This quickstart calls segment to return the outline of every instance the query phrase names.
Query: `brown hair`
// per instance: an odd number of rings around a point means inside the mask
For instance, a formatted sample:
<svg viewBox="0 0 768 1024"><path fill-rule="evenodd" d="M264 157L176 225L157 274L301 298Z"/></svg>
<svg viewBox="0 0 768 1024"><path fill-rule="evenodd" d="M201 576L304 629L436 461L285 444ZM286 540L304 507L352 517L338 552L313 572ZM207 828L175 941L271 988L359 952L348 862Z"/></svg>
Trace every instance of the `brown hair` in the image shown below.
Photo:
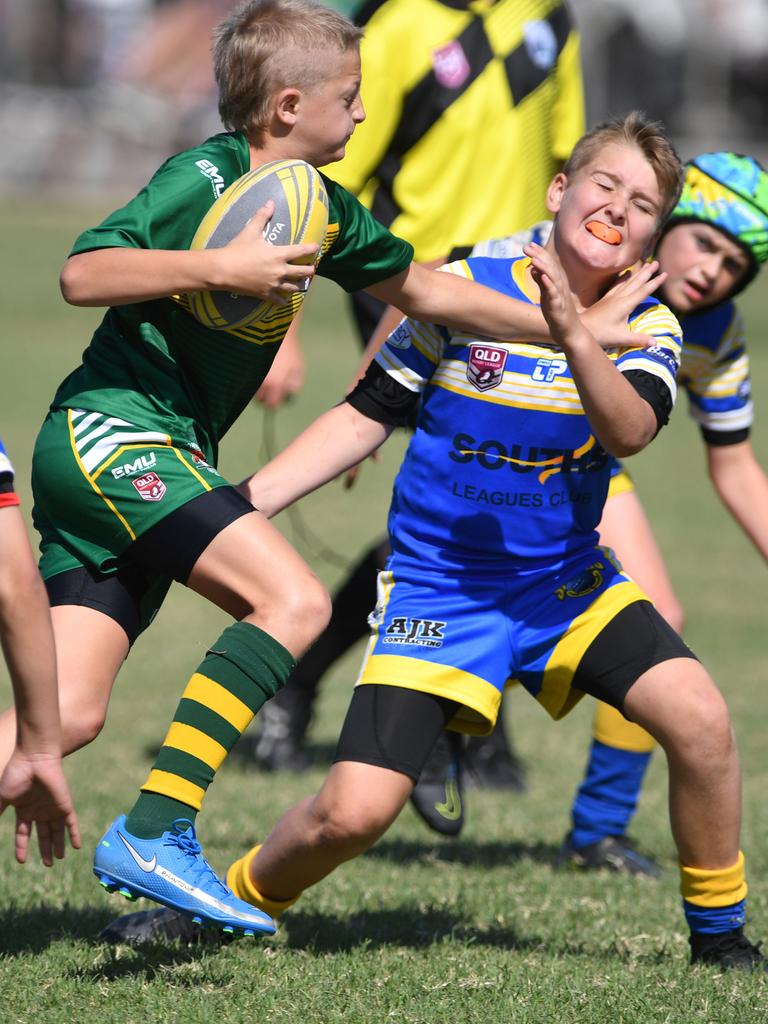
<svg viewBox="0 0 768 1024"><path fill-rule="evenodd" d="M599 124L578 141L562 171L567 177L571 177L587 164L602 147L611 143L634 146L641 151L653 169L662 199L662 208L659 215L659 224L663 223L677 203L683 186L684 172L681 162L661 123L649 120L643 112L635 110L623 117Z"/></svg>
<svg viewBox="0 0 768 1024"><path fill-rule="evenodd" d="M247 0L215 28L213 35L214 70L219 92L219 112L225 128L258 135L266 126L269 101L277 90L290 86L309 89L325 80L331 71L334 55L341 55L358 44L363 32L345 17L316 0Z"/></svg>

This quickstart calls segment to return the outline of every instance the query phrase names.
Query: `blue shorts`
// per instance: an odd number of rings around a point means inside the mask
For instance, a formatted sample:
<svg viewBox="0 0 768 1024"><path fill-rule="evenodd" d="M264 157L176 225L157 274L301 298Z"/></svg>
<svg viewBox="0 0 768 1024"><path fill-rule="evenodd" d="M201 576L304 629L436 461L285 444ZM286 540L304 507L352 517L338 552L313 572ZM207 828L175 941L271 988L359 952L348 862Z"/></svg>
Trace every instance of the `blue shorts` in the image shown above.
<svg viewBox="0 0 768 1024"><path fill-rule="evenodd" d="M610 622L632 602L649 602L642 590L622 572L606 549L595 547L556 571L549 567L517 574L445 573L405 564L395 554L379 577L379 600L370 620L373 633L357 685L384 684L414 689L458 702L460 706L449 726L464 733L483 734L493 729L506 681L518 680L556 720L570 711L585 693L571 685L584 653Z"/></svg>

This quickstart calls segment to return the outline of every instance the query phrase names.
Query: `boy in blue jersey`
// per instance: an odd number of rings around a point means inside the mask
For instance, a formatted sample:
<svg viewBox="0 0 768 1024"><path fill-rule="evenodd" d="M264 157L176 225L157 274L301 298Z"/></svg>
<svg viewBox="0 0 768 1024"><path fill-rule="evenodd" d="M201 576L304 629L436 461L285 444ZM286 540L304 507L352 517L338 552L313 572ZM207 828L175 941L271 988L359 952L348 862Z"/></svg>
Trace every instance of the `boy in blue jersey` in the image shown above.
<svg viewBox="0 0 768 1024"><path fill-rule="evenodd" d="M663 228L655 253L666 278L658 293L679 318L685 339L678 382L687 392L690 414L700 427L709 475L720 498L764 559L768 561L768 477L756 459L749 437L753 408L744 321L733 300L753 281L760 267L768 260L768 173L754 158L730 152L701 153L687 164L682 196ZM592 743L584 778L572 806L572 827L562 847L559 862L587 870L604 869L630 874L655 876L660 873L657 863L637 849L626 833L634 813L655 742L646 730L627 720L613 707L600 701L596 709ZM682 634L684 617L641 502L627 473L617 461L613 467L608 497L599 526L600 539L617 554L625 571L638 583L670 625ZM543 221L526 231L476 244L470 256L516 257L530 241L546 244L553 222ZM452 767L445 757L434 771L447 787Z"/></svg>
<svg viewBox="0 0 768 1024"><path fill-rule="evenodd" d="M341 734L334 765L318 795L289 810L266 840L231 866L226 880L239 897L277 915L303 891L380 838L403 807L438 735L445 726L475 734L492 728L506 678L515 677L558 719L587 692L609 703L649 730L663 746L669 760L672 826L680 855L685 914L691 929L692 960L762 970L766 960L743 935L746 887L739 837L739 766L727 710L709 675L641 591L598 546L597 527L608 490L611 457L638 452L653 438L672 408L681 340L679 325L669 310L646 295L661 282L649 264L615 286L627 306L630 328L651 336L653 344L606 357L577 315L617 281L625 268L648 254L679 193L681 169L665 138L636 114L585 135L547 193L556 226L546 248L530 245L525 259L464 261L447 269L543 306L552 343L539 346L487 340L407 319L392 334L362 382L344 402L321 417L268 466L242 485L242 490L270 516L370 454L420 402L416 429L394 488L389 523L392 555L382 575L370 646Z"/></svg>

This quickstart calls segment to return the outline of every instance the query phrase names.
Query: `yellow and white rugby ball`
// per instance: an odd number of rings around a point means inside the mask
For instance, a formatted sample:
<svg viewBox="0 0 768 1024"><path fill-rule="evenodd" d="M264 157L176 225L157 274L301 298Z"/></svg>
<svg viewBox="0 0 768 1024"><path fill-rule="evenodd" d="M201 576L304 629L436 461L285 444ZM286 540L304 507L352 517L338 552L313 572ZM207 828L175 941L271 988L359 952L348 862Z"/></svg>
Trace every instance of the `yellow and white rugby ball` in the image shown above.
<svg viewBox="0 0 768 1024"><path fill-rule="evenodd" d="M209 210L195 233L190 248L196 250L224 247L238 234L269 199L275 203L275 212L263 231L265 240L274 245L288 245L302 243L315 243L322 247L328 224L328 195L318 171L308 163L294 158L269 162L245 174L224 191ZM220 330L245 327L259 322L275 308L273 304L254 296L240 295L225 291L204 291L189 294L190 310L197 320L209 328Z"/></svg>

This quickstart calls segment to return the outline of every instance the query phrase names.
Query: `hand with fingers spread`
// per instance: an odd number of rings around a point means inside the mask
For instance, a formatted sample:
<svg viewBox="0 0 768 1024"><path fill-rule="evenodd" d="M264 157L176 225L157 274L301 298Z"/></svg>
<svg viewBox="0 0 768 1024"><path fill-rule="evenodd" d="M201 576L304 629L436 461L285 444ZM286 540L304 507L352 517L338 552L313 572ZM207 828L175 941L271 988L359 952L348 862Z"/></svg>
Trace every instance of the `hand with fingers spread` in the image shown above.
<svg viewBox="0 0 768 1024"><path fill-rule="evenodd" d="M654 342L649 336L632 332L628 327L627 318L631 313L645 298L658 291L668 276L660 270L657 259L637 265L624 273L602 298L581 315L582 320L602 347L647 347Z"/></svg>
<svg viewBox="0 0 768 1024"><path fill-rule="evenodd" d="M564 353L581 401L595 435L607 452L619 456L631 454L642 449L654 435L657 428L654 413L648 404L616 368L598 343L586 320L586 313L578 310L563 266L554 250L532 244L525 247L525 253L531 260L531 274L540 291L541 309L553 340ZM643 336L629 331L627 316L649 293L654 277L654 265L645 265L634 275L627 275L612 290L611 316L617 317L624 308L624 331L628 339L624 342L614 341L614 346L646 347Z"/></svg>
<svg viewBox="0 0 768 1024"><path fill-rule="evenodd" d="M588 330L582 322L576 307L566 275L556 253L534 243L524 248L525 253L531 260L531 273L540 291L541 308L553 340L567 353L570 345L588 334Z"/></svg>
<svg viewBox="0 0 768 1024"><path fill-rule="evenodd" d="M54 860L64 858L67 834L73 848L79 849L81 845L79 825L59 756L28 756L16 749L0 778L0 815L11 805L16 809L15 856L19 864L26 863L31 833L36 829L39 852L43 863L50 867Z"/></svg>
<svg viewBox="0 0 768 1024"><path fill-rule="evenodd" d="M214 251L217 257L216 288L229 290L236 294L255 295L277 305L285 305L292 294L306 289L308 280L314 276L318 245L309 243L281 246L273 246L264 237L264 231L274 212L274 203L270 201L259 209L243 230L224 247Z"/></svg>

